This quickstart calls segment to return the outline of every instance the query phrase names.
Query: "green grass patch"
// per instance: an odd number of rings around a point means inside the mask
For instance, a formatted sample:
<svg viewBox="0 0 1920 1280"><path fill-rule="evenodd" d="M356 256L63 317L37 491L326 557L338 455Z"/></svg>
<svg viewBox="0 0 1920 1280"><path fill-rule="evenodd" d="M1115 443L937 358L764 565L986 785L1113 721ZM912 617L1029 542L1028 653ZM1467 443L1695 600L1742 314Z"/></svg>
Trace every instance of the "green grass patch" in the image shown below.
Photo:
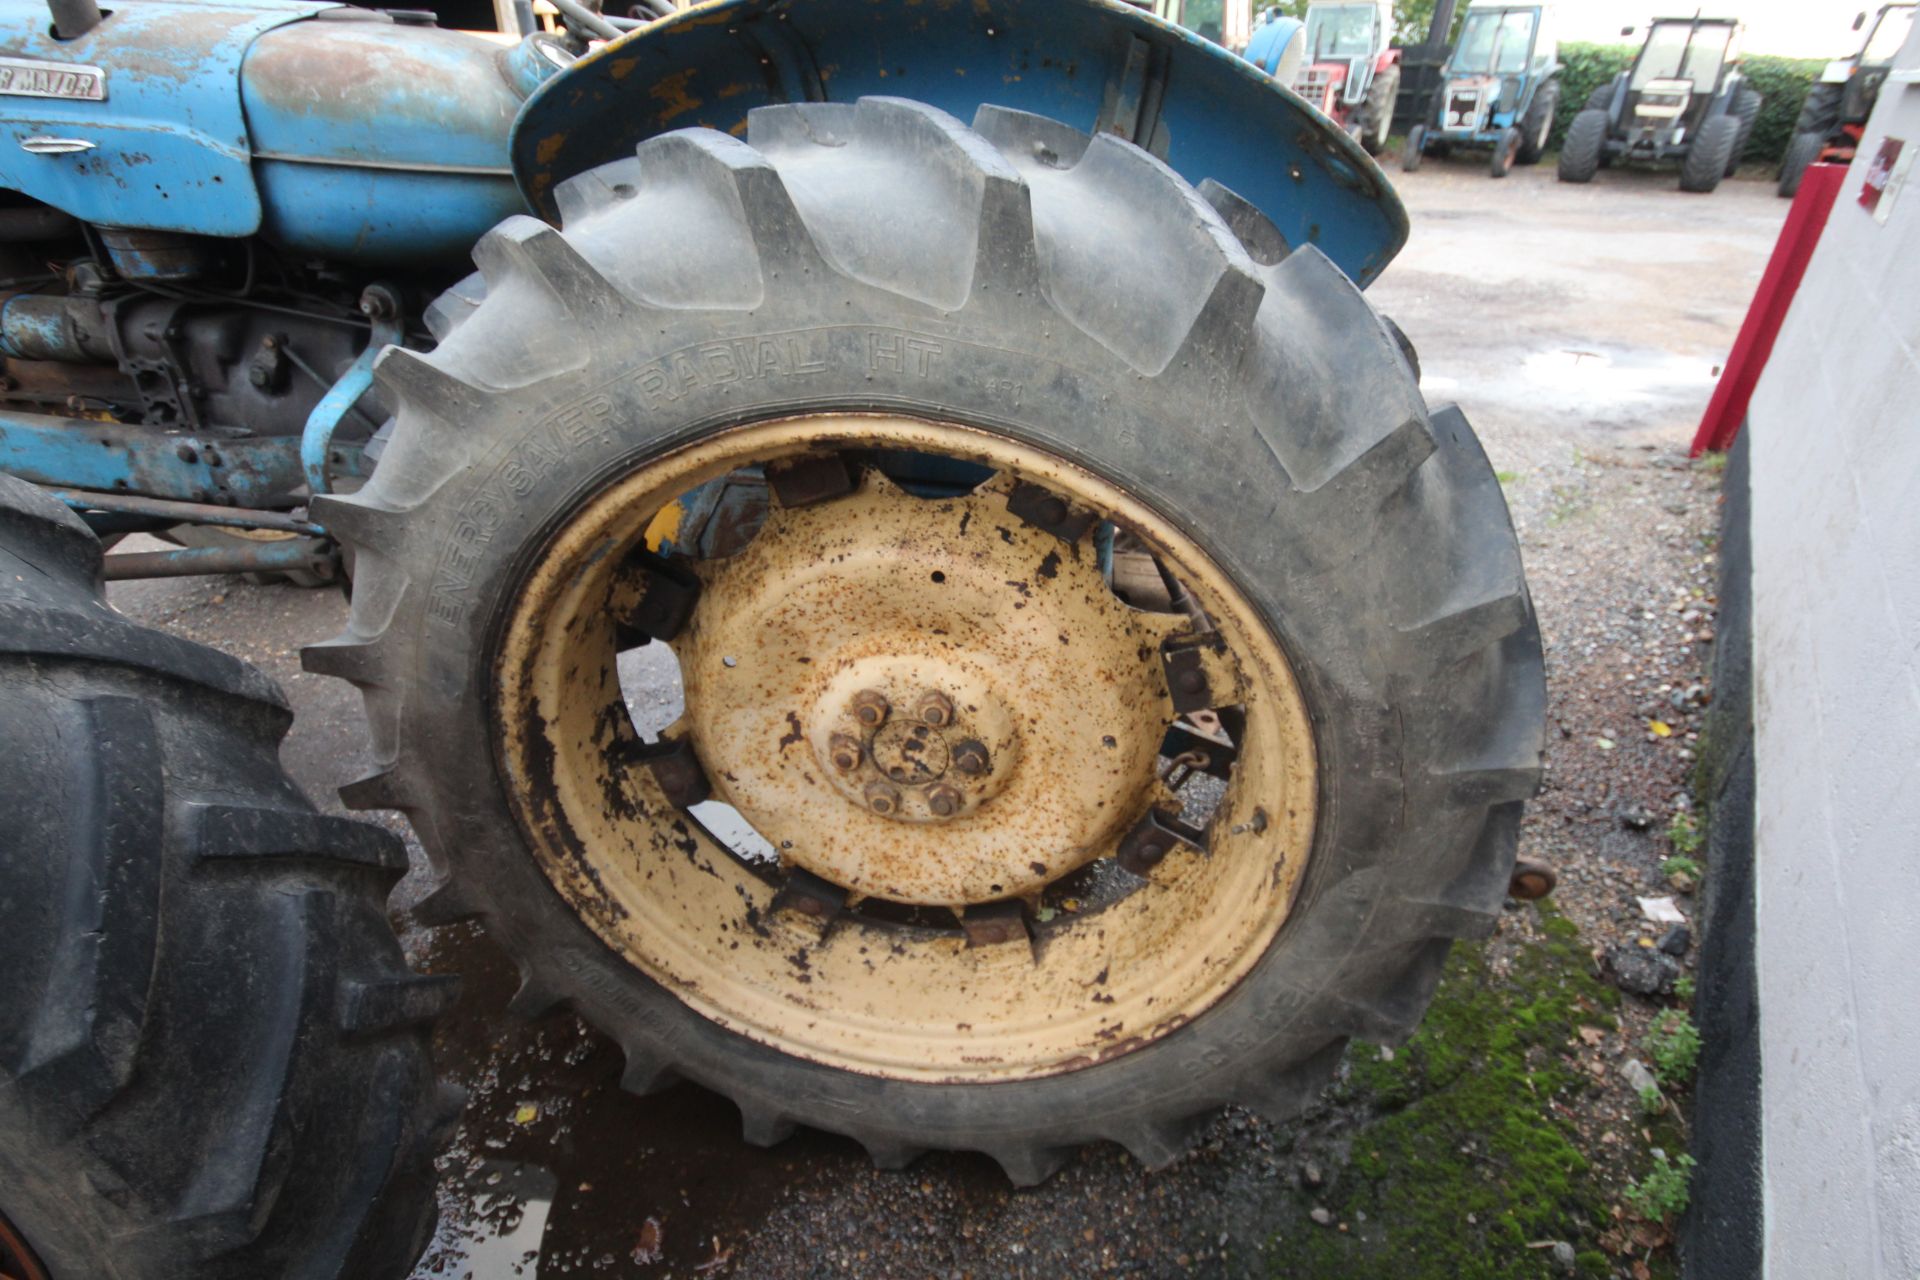
<svg viewBox="0 0 1920 1280"><path fill-rule="evenodd" d="M1510 487L1521 482L1523 478L1520 473L1508 471L1496 471L1496 480L1504 487Z"/></svg>
<svg viewBox="0 0 1920 1280"><path fill-rule="evenodd" d="M1272 1242L1268 1259L1271 1275L1434 1280L1468 1275L1493 1280L1540 1280L1544 1258L1529 1242L1564 1239L1589 1248L1609 1222L1610 1197L1577 1144L1575 1128L1553 1108L1596 1086L1572 1058L1580 1026L1612 1028L1619 995L1592 978L1576 927L1544 901L1539 907L1546 937L1509 950L1510 970L1498 977L1491 970L1489 945L1457 945L1421 1030L1388 1061L1372 1046L1353 1046L1350 1072L1335 1101L1377 1113L1354 1135L1349 1164L1310 1202L1326 1206L1348 1230L1302 1225Z"/></svg>
<svg viewBox="0 0 1920 1280"><path fill-rule="evenodd" d="M1688 1014L1681 1009L1668 1009L1660 1014L1649 1029L1643 1042L1654 1063L1655 1073L1662 1083L1672 1086L1683 1086L1691 1080L1701 1051L1701 1039L1698 1031Z"/></svg>
<svg viewBox="0 0 1920 1280"><path fill-rule="evenodd" d="M1624 1193L1623 1200L1640 1216L1650 1222L1664 1223L1676 1218L1685 1211L1690 1199L1690 1181L1695 1162L1691 1156L1684 1154L1671 1162L1663 1150L1654 1152L1654 1165L1645 1177L1630 1185Z"/></svg>

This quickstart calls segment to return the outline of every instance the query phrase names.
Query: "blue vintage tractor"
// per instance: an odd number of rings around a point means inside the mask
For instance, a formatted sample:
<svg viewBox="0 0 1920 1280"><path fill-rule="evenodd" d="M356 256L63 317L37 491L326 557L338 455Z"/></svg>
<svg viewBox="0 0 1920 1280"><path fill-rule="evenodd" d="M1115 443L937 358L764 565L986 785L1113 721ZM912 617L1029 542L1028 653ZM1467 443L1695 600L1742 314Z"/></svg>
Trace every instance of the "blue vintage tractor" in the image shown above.
<svg viewBox="0 0 1920 1280"><path fill-rule="evenodd" d="M494 37L439 29L424 15L290 0L0 2L0 353L0 791L12 821L0 876L0 1204L8 1276L391 1276L406 1270L432 1221L425 1163L437 1128L423 1029L452 997L448 980L406 974L379 905L406 857L385 832L313 814L273 761L285 703L240 663L125 622L101 603L101 541L149 533L183 544L107 555L104 576L285 572L351 582L347 630L305 649L305 666L363 691L375 769L342 793L349 806L405 814L429 858L425 923L477 918L521 965L517 1013L568 1006L622 1044L633 1091L691 1079L732 1097L758 1145L807 1123L854 1136L887 1168L932 1147L985 1151L1025 1185L1095 1138L1163 1165L1222 1103L1286 1117L1312 1097L1352 1036L1390 1044L1412 1031L1454 938L1488 932L1511 885L1520 808L1539 780L1544 697L1539 639L1501 489L1459 411L1424 404L1406 342L1361 296L1407 235L1402 207L1364 150L1252 64L1118 0L732 0L618 16L559 0L560 31ZM628 697L640 670L677 671L681 700Z"/></svg>
<svg viewBox="0 0 1920 1280"><path fill-rule="evenodd" d="M1483 147L1491 150L1490 171L1493 178L1505 177L1514 163L1533 165L1543 157L1560 94L1557 43L1551 28L1551 7L1540 4L1516 4L1498 0L1472 0L1456 44L1441 69L1440 83L1429 119L1411 128L1402 155L1403 169L1417 171L1425 155L1443 156L1454 148Z"/></svg>

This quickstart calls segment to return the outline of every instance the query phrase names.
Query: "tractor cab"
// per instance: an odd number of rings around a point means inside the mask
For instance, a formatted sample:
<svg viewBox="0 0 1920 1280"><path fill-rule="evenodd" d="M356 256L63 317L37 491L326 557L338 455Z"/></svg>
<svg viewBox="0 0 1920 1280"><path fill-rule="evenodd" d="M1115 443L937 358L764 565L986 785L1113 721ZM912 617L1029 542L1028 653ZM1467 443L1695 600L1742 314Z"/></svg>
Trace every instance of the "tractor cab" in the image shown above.
<svg viewBox="0 0 1920 1280"><path fill-rule="evenodd" d="M1295 92L1319 109L1374 153L1385 144L1398 89L1400 51L1389 47L1393 26L1391 0L1339 0L1311 4L1306 15L1301 65L1292 82Z"/></svg>
<svg viewBox="0 0 1920 1280"><path fill-rule="evenodd" d="M1413 170L1427 150L1441 155L1455 147L1492 147L1494 176L1503 176L1512 162L1535 163L1544 151L1558 97L1557 43L1552 29L1550 8L1544 4L1511 3L1506 0L1472 0L1456 44L1441 70L1441 87L1430 118L1415 127L1403 156L1403 166Z"/></svg>
<svg viewBox="0 0 1920 1280"><path fill-rule="evenodd" d="M1891 69L1895 57L1912 32L1916 8L1914 3L1884 5L1879 11L1860 53L1851 59L1843 59L1829 65L1822 77L1822 83L1840 82L1845 85L1841 108L1842 122L1864 124Z"/></svg>
<svg viewBox="0 0 1920 1280"><path fill-rule="evenodd" d="M1732 19L1658 19L1650 25L1646 41L1628 76L1619 116L1629 153L1643 153L1649 158L1665 157L1699 129L1721 95L1724 84L1735 65L1735 43L1738 27Z"/></svg>
<svg viewBox="0 0 1920 1280"><path fill-rule="evenodd" d="M1392 29L1390 5L1372 0L1358 2L1314 3L1309 8L1306 20L1304 62L1295 82L1295 91L1333 117L1336 105L1350 107L1364 101L1374 73L1376 60L1387 47Z"/></svg>
<svg viewBox="0 0 1920 1280"><path fill-rule="evenodd" d="M1783 196L1794 195L1804 173L1813 162L1850 164L1878 97L1892 69L1893 60L1912 33L1916 9L1914 2L1882 5L1858 54L1828 63L1819 80L1808 91L1781 163L1778 191ZM1867 14L1863 12L1855 20L1856 31L1867 24Z"/></svg>

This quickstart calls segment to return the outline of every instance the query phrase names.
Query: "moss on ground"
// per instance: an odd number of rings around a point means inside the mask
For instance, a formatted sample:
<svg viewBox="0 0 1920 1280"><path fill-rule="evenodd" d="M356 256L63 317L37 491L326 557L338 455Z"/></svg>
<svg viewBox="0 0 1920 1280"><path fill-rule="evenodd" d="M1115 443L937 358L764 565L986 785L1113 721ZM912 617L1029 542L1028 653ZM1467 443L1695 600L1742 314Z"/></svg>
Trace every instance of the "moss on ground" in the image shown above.
<svg viewBox="0 0 1920 1280"><path fill-rule="evenodd" d="M1598 1233L1608 1225L1612 1200L1578 1145L1574 1124L1555 1109L1595 1085L1570 1057L1581 1026L1612 1029L1619 994L1593 979L1575 926L1544 902L1540 905L1541 937L1504 943L1498 951L1504 972L1494 973L1494 944L1458 945L1420 1031L1389 1059L1372 1046L1354 1045L1349 1076L1336 1090L1336 1102L1375 1112L1353 1138L1350 1161L1312 1200L1332 1213L1335 1225L1292 1228L1271 1244L1268 1259L1272 1275L1420 1280L1463 1277L1539 1279L1552 1271L1545 1251L1527 1245L1560 1239L1575 1244L1581 1274L1605 1275L1604 1259L1592 1250Z"/></svg>

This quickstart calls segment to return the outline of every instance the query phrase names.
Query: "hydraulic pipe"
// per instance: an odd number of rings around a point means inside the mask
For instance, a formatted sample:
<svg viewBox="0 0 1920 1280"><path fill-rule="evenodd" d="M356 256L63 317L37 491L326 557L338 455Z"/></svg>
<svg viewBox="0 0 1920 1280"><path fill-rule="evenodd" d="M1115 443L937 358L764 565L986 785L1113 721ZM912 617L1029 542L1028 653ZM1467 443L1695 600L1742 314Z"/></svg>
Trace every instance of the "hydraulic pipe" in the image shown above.
<svg viewBox="0 0 1920 1280"><path fill-rule="evenodd" d="M53 489L52 495L73 509L81 511L94 510L166 518L172 523L213 525L227 527L258 529L325 537L326 530L321 526L284 513L153 498L130 494L118 494L69 489Z"/></svg>
<svg viewBox="0 0 1920 1280"><path fill-rule="evenodd" d="M104 578L109 581L216 574L310 570L331 564L326 541L319 539L292 539L260 542L245 546L188 548L157 552L117 553L104 557Z"/></svg>

